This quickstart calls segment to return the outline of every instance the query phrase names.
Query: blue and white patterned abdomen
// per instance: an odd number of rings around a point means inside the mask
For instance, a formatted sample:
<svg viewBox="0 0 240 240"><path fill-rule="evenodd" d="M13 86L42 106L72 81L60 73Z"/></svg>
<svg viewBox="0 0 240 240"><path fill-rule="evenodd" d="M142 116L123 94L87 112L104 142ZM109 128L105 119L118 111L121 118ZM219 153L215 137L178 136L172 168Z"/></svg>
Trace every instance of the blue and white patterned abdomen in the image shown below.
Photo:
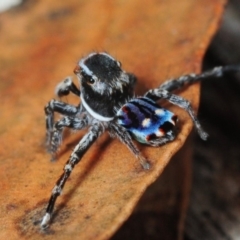
<svg viewBox="0 0 240 240"><path fill-rule="evenodd" d="M177 116L171 112L161 107L152 100L146 97L138 97L140 98L135 98L131 100L122 106L117 113L117 119L118 123L128 130L137 141L146 144L152 145L151 141L152 142L156 142L165 138L163 137L174 135L174 131L177 120Z"/></svg>

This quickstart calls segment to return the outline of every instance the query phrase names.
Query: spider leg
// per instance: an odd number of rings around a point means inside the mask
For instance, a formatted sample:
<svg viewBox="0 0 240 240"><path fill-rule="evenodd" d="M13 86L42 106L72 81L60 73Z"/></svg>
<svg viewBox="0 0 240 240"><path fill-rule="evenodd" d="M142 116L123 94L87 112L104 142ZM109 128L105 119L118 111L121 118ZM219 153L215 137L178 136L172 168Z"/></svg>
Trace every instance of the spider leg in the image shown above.
<svg viewBox="0 0 240 240"><path fill-rule="evenodd" d="M240 71L240 65L230 65L228 66L216 67L212 69L199 74L194 74L194 73L187 75L180 76L180 77L175 79L171 79L163 83L159 88L163 90L166 90L170 92L174 90L180 89L184 86L190 84L209 78L214 77L221 77L225 74L231 72L236 72Z"/></svg>
<svg viewBox="0 0 240 240"><path fill-rule="evenodd" d="M53 99L45 106L44 111L45 109L46 123L46 128L47 132L46 134L47 146L49 146L51 141L53 128L54 124L54 112L57 112L64 115L70 116L74 116L78 113L80 112L79 107L78 105L78 107L56 100Z"/></svg>
<svg viewBox="0 0 240 240"><path fill-rule="evenodd" d="M58 97L62 97L67 95L71 92L79 97L81 92L80 91L73 82L72 79L72 77L68 77L63 80L63 81L59 83L55 89L55 93Z"/></svg>
<svg viewBox="0 0 240 240"><path fill-rule="evenodd" d="M94 123L86 134L80 141L73 151L69 158L63 170L64 171L56 183L55 187L53 188L51 196L49 200L45 215L44 216L41 223L41 228L46 228L50 222L55 203L57 199L57 198L61 193L65 184L71 173L76 164L81 160L83 156L86 152L99 136L103 133L104 129L104 128L99 122L95 122L97 123Z"/></svg>
<svg viewBox="0 0 240 240"><path fill-rule="evenodd" d="M188 112L188 113L192 119L193 122L198 132L198 133L203 140L206 140L208 136L208 135L203 129L193 110L191 105L190 102L185 99L181 97L168 92L168 91L161 89L158 88L150 90L144 95L147 97L154 100L159 99L166 99L173 104L178 106Z"/></svg>
<svg viewBox="0 0 240 240"><path fill-rule="evenodd" d="M82 114L81 118L73 117L66 116L62 118L54 124L52 132L51 141L49 148L49 150L52 155L52 159L55 159L55 154L57 151L62 141L62 136L63 130L66 126L75 130L80 130L84 128L84 127L88 125L88 120L86 116L86 114Z"/></svg>
<svg viewBox="0 0 240 240"><path fill-rule="evenodd" d="M143 168L147 170L148 169L150 169L150 165L147 159L142 155L140 151L134 144L130 135L125 128L119 125L112 121L109 127L110 133L111 133L115 136L129 148L130 150L140 162Z"/></svg>
<svg viewBox="0 0 240 240"><path fill-rule="evenodd" d="M172 131L171 134L169 134L160 138L152 139L154 140L149 140L149 145L153 146L154 147L162 146L163 145L174 140L176 136L176 133Z"/></svg>

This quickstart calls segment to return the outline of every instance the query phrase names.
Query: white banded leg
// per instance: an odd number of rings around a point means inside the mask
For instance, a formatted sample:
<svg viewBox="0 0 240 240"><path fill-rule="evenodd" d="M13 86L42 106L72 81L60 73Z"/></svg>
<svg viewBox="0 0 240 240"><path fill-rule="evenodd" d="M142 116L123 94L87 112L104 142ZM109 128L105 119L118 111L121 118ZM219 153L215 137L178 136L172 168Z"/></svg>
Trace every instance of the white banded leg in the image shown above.
<svg viewBox="0 0 240 240"><path fill-rule="evenodd" d="M240 65L228 65L230 66L217 67L199 74L194 74L194 73L186 75L180 76L181 77L175 79L171 79L163 83L159 88L163 90L166 90L170 92L174 90L180 89L184 86L188 84L191 84L195 82L201 81L205 79L215 77L213 78L221 77L225 74L228 73L232 72L232 73L240 71Z"/></svg>
<svg viewBox="0 0 240 240"><path fill-rule="evenodd" d="M140 151L134 144L130 135L125 128L113 122L111 122L109 128L110 132L115 136L128 147L135 156L140 162L143 168L147 170L148 169L150 169L150 165L147 159L142 155Z"/></svg>
<svg viewBox="0 0 240 240"><path fill-rule="evenodd" d="M83 118L70 117L66 116L62 118L54 124L52 132L51 142L50 143L49 150L52 155L53 159L55 158L55 154L57 151L62 141L62 139L63 129L66 127L76 130L80 130L87 126L88 124L87 118L85 114L81 117Z"/></svg>
<svg viewBox="0 0 240 240"><path fill-rule="evenodd" d="M103 126L99 123L95 123L95 124L91 126L91 127L84 137L83 137L75 148L66 164L63 170L63 174L61 175L52 191L51 197L50 197L46 211L41 223L41 228L46 228L49 224L57 197L59 196L62 191L64 186L72 171L75 166L82 158L89 148L95 141L103 132L104 130Z"/></svg>
<svg viewBox="0 0 240 240"><path fill-rule="evenodd" d="M74 106L57 100L52 99L45 107L44 110L45 110L46 124L46 131L47 129L46 136L47 145L48 147L51 141L52 134L54 123L54 112L57 112L64 115L69 116L75 116L79 111L79 107Z"/></svg>

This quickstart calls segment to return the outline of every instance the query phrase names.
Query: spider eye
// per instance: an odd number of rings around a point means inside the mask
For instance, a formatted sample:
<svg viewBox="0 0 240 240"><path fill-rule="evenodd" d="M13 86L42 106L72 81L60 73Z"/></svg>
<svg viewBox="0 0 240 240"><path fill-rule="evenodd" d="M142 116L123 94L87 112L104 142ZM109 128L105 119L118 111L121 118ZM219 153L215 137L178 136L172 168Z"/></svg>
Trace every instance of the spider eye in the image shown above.
<svg viewBox="0 0 240 240"><path fill-rule="evenodd" d="M89 75L88 79L86 79L89 84L94 84L95 82L95 80L91 77Z"/></svg>
<svg viewBox="0 0 240 240"><path fill-rule="evenodd" d="M95 81L94 77L87 74L83 71L81 71L82 77L83 75L84 81L85 81L89 84L94 84L95 82Z"/></svg>

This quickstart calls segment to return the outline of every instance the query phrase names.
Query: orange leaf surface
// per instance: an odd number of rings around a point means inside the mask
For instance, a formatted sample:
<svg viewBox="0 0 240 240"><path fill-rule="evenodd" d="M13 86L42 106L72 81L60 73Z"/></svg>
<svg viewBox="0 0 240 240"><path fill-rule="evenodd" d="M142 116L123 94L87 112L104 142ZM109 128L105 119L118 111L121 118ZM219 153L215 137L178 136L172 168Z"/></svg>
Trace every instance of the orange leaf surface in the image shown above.
<svg viewBox="0 0 240 240"><path fill-rule="evenodd" d="M180 132L175 141L159 148L139 146L145 156L150 160L152 167L149 171L145 171L126 147L117 140L113 140L106 134L97 141L74 170L57 202L52 224L48 230L42 233L39 228L39 222L44 213L48 198L56 180L62 172L63 165L83 132L65 137L59 160L51 163L44 147L45 129L43 107L53 96L53 91L57 83L66 76L70 75L77 61L83 55L95 50L100 51L105 50L122 62L124 70L135 73L138 78L136 93L141 94L150 88L159 86L166 79L199 70L204 52L217 27L223 10L224 0L203 1L186 0L178 1L174 0L164 1L151 0L145 3L135 0L66 1L51 1L27 1L21 6L0 15L0 45L1 49L0 64L1 115L0 132L0 171L1 179L0 212L0 239L75 239L108 239L130 215L134 207L148 186L158 178L172 157L184 143L192 127L191 121L185 112L169 104L165 105L180 116ZM195 109L198 107L199 87L197 84L184 90L180 94L192 102ZM66 100L77 103L78 99L70 97Z"/></svg>

